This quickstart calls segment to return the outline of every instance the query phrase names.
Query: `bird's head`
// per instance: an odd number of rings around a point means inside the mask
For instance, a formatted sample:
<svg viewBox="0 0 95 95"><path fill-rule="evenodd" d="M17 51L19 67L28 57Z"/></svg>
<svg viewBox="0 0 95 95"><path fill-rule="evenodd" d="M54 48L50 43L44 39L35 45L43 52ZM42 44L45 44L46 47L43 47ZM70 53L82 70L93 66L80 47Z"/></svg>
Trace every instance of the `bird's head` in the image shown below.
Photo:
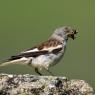
<svg viewBox="0 0 95 95"><path fill-rule="evenodd" d="M57 35L55 36L61 39L63 38L64 39L68 40L68 38L72 38L74 41L75 37L75 35L79 32L76 32L76 30L72 28L67 26L63 26L63 27L58 28L55 30L53 35Z"/></svg>

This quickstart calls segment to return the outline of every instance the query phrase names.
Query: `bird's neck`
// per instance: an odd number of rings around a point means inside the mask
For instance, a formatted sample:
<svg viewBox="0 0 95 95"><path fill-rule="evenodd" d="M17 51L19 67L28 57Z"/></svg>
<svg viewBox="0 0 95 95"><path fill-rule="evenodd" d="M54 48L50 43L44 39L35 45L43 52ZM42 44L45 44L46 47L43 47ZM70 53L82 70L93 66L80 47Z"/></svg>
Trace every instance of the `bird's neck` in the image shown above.
<svg viewBox="0 0 95 95"><path fill-rule="evenodd" d="M68 40L68 38L66 36L62 37L61 37L57 35L53 35L50 37L57 40L61 43L62 43L63 47L64 45L65 47Z"/></svg>

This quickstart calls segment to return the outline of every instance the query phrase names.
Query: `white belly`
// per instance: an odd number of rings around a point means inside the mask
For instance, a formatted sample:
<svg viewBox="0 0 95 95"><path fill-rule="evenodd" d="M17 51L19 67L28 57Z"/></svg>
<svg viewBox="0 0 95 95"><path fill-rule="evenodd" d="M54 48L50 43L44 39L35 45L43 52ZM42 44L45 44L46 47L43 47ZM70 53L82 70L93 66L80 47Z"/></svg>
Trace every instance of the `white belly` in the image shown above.
<svg viewBox="0 0 95 95"><path fill-rule="evenodd" d="M32 66L35 67L39 68L40 69L44 68L47 69L49 68L47 67L54 65L55 61L59 60L59 59L62 54L54 55L56 54L49 54L47 55L40 55L39 57L35 58L33 58L32 62Z"/></svg>

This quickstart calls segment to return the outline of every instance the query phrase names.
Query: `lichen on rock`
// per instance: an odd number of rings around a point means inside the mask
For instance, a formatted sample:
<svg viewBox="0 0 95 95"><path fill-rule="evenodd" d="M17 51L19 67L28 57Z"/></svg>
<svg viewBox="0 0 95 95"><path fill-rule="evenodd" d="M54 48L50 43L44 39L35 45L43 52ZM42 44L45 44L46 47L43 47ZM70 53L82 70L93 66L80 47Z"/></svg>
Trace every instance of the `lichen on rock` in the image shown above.
<svg viewBox="0 0 95 95"><path fill-rule="evenodd" d="M74 80L69 80L65 77L49 76L39 76L26 74L24 75L14 75L4 74L0 74L0 95L94 95L93 93L93 89L88 83L83 80L79 80L73 79Z"/></svg>

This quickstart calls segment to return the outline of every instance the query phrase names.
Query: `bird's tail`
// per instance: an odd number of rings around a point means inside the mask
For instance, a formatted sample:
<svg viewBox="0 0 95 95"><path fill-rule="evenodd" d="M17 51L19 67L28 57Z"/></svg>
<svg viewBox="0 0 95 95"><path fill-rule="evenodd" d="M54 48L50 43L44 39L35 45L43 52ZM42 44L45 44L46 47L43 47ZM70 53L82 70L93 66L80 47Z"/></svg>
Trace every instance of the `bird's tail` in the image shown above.
<svg viewBox="0 0 95 95"><path fill-rule="evenodd" d="M16 59L18 60L14 60L2 62L0 63L0 67L3 67L7 65L14 64L26 64L24 63L28 60L24 59Z"/></svg>

